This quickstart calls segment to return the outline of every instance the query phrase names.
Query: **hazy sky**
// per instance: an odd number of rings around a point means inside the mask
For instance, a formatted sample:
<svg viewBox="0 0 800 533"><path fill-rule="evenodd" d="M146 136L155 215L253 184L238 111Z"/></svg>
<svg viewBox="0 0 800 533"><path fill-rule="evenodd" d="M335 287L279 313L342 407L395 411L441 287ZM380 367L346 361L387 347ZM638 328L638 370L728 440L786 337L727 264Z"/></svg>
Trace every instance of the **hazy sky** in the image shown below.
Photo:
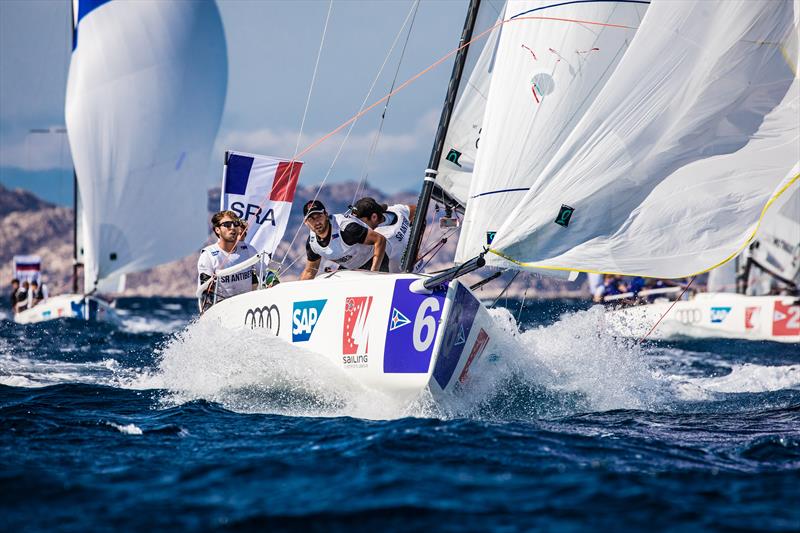
<svg viewBox="0 0 800 533"><path fill-rule="evenodd" d="M226 148L287 157L293 154L329 3L325 1L218 0L228 45L229 75L227 101L214 155L214 165L203 185L211 186L220 180L222 153ZM67 0L0 0L0 182L9 187L25 187L51 200L71 202L71 163L65 137L54 129L63 127L64 96L70 51L69 5ZM411 0L361 2L335 0L301 146L325 134L353 115L358 109L412 6ZM390 191L418 188L427 163L452 64L449 60L392 99L376 154L369 161L369 183ZM406 53L399 70L398 85L457 46L468 2L464 0L423 0L419 7ZM330 177L334 182L362 177L375 131L379 125L382 106L359 120ZM300 182L307 185L321 182L344 135L331 139L308 155ZM385 95L397 68L404 33L370 98L370 103ZM51 134L30 134L29 129L54 128Z"/></svg>

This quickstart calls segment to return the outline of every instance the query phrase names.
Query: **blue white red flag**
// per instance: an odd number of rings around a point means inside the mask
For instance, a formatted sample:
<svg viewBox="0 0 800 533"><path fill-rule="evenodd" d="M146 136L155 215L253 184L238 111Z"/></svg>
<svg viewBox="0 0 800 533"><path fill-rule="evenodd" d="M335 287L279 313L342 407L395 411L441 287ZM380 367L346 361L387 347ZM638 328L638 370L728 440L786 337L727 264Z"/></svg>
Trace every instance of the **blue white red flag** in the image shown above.
<svg viewBox="0 0 800 533"><path fill-rule="evenodd" d="M26 281L29 282L35 281L40 282L41 268L41 258L37 255L19 255L13 257L14 269L14 278L18 279L21 283Z"/></svg>
<svg viewBox="0 0 800 533"><path fill-rule="evenodd" d="M247 233L245 241L259 250L273 254L284 234L287 226L299 174L303 163L264 156L229 151L227 154L222 186L221 203L221 210L231 210L247 223Z"/></svg>

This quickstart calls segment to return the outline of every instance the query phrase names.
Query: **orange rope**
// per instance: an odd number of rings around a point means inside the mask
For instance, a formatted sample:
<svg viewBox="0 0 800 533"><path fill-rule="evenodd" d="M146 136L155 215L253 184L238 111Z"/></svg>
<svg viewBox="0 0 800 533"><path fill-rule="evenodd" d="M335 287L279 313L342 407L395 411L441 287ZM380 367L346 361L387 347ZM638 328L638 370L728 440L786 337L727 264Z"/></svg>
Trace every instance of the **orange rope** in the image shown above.
<svg viewBox="0 0 800 533"><path fill-rule="evenodd" d="M696 277L692 277L679 296L653 326L637 343L637 345L640 344L653 332L663 319L672 309L688 290L695 278Z"/></svg>
<svg viewBox="0 0 800 533"><path fill-rule="evenodd" d="M401 84L395 89L383 97L354 115L349 119L334 129L313 142L298 153L290 160L279 180L284 179L286 172L290 171L300 158L355 121L411 84L425 74L435 68L462 49L479 40L496 28L507 23L526 20L543 20L591 25L625 29L636 29L629 26L591 21L555 17L531 16L529 17L519 17L501 21L485 30L469 41L462 44L445 55ZM263 209L267 198L266 196L258 208ZM223 268L227 260L227 255L221 267ZM246 230L251 226L248 222Z"/></svg>

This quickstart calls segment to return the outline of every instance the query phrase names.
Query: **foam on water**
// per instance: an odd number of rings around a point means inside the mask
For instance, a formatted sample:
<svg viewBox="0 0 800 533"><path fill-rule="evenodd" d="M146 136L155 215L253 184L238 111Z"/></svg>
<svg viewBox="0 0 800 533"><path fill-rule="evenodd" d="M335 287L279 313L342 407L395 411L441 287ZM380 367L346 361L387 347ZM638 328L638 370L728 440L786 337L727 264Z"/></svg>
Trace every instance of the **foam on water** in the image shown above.
<svg viewBox="0 0 800 533"><path fill-rule="evenodd" d="M231 331L211 322L195 322L175 337L162 351L157 368L129 383L132 387L167 389L165 401L172 404L201 399L217 402L231 410L317 416L349 416L374 419L388 419L408 416L461 417L467 416L528 418L580 411L598 411L623 408L644 408L663 401L668 382L646 364L643 351L632 343L609 336L601 308L567 315L557 324L520 333L511 314L505 309L493 310L494 318L509 340L497 356L483 358L473 367L469 384L446 406L434 405L429 397L403 401L362 386L329 358L308 351L257 330ZM514 411L509 413L507 406L513 404Z"/></svg>
<svg viewBox="0 0 800 533"><path fill-rule="evenodd" d="M750 393L769 392L787 389L800 389L800 365L765 366L748 363L733 365L729 374L719 377L700 378L689 380L692 384L708 391L728 393Z"/></svg>
<svg viewBox="0 0 800 533"><path fill-rule="evenodd" d="M137 370L123 368L116 359L108 358L99 361L78 363L36 358L32 358L4 353L0 355L0 384L19 387L42 387L66 383L79 383L112 386L117 387L125 387L139 375Z"/></svg>

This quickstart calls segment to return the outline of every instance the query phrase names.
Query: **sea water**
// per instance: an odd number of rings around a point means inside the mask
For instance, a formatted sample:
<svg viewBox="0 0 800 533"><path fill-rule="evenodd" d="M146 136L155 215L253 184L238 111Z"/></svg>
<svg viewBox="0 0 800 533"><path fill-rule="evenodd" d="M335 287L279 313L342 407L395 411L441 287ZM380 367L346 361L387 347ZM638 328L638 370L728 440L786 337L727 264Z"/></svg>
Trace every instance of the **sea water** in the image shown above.
<svg viewBox="0 0 800 533"><path fill-rule="evenodd" d="M194 303L188 299L121 299L122 326L63 321L23 326L0 320L0 523L5 530L232 529L515 531L535 529L759 530L800 531L800 351L796 345L726 340L641 342L615 338L605 324L602 309L583 302L503 302L493 313L497 322L526 347L475 362L463 394L446 407L422 397L406 404L364 388L327 359L254 331L233 332L195 321Z"/></svg>

